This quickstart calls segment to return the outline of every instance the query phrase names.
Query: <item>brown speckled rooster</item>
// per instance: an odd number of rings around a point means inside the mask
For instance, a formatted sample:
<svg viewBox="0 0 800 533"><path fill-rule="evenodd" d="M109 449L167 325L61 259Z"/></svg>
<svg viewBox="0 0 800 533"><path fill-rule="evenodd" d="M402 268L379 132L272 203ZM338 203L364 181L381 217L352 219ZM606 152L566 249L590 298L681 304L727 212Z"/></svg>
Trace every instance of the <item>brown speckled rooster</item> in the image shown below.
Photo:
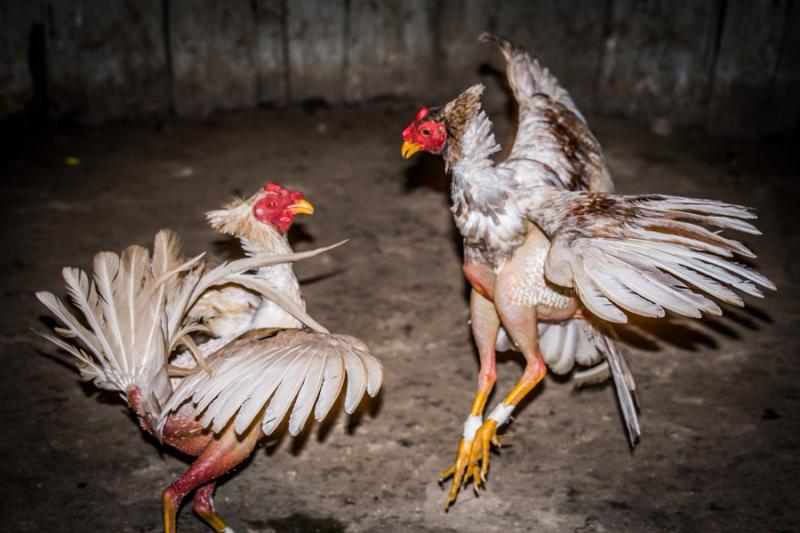
<svg viewBox="0 0 800 533"><path fill-rule="evenodd" d="M93 280L76 268L63 269L69 295L82 316L78 318L52 294L40 291L37 296L66 326L55 330L58 336L42 335L74 356L83 378L104 389L117 391L137 416L143 429L164 443L196 459L188 470L162 493L164 529L169 533L176 531L176 512L182 499L194 490L194 511L217 532L233 532L215 512L212 497L217 479L249 457L261 437L273 433L287 417L289 434L297 435L312 415L319 421L326 417L347 382L343 408L351 414L366 392L373 397L381 387L382 367L361 341L351 336L330 334L315 323L291 295L266 277L272 267L316 255L326 248L294 255L283 249L265 254L252 250L254 256L207 270L200 256L186 262L180 258L180 241L171 231L158 232L152 254L142 246L130 246L120 255L105 251L95 255ZM205 329L188 312L207 292L221 286L260 292L289 312L298 327L292 329L264 328L258 320L236 337L223 336L197 348L189 335ZM232 223L224 230L249 242L261 242L285 231L296 213L311 209L297 192L272 195L260 193L214 214ZM193 349L176 355L176 348L183 343ZM185 360L193 355L198 363L190 366ZM313 329L299 329L303 323Z"/></svg>
<svg viewBox="0 0 800 533"><path fill-rule="evenodd" d="M626 323L628 313L661 318L668 311L690 317L722 313L718 305L702 293L734 305L744 304L731 287L754 296L763 296L757 286L776 288L767 278L733 261L734 254L755 257L744 245L721 235L719 230L730 229L758 235L758 230L747 221L756 217L748 208L716 201L661 195L614 195L612 182L600 147L571 98L550 73L524 51L505 40L486 33L481 39L497 42L507 62L507 78L519 107L518 133L507 160L497 164L491 156L500 150L480 101L484 86L476 85L439 109L422 108L403 134L402 156L407 159L420 150L442 155L452 176L452 212L464 240L464 272L472 287L471 324L481 363L477 393L464 428L455 463L441 475L454 478L445 506L453 503L463 482L471 479L476 488L485 482L491 444L499 445L496 433L524 397L544 378L548 367L559 374L571 371L576 363L592 368L578 377L589 379L611 373L632 446L639 438L633 379L615 342L603 323ZM495 351L510 348L522 351L527 363L520 381L484 420L484 409L496 377Z"/></svg>

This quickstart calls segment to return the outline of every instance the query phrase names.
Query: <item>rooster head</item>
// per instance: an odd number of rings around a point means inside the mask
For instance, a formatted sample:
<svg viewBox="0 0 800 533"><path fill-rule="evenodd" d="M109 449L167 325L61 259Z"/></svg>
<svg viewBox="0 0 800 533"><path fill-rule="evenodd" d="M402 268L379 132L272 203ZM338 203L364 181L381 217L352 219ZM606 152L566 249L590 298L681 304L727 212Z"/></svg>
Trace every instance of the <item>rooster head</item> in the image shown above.
<svg viewBox="0 0 800 533"><path fill-rule="evenodd" d="M270 182L247 199L237 198L228 203L224 208L207 213L207 217L212 227L222 232L238 237L244 236L257 229L259 225L266 225L284 234L288 231L297 214L314 214L314 206L305 199L302 192L287 189L276 183Z"/></svg>
<svg viewBox="0 0 800 533"><path fill-rule="evenodd" d="M436 154L440 154L444 149L447 139L447 129L443 119L438 120L433 116L427 107L422 107L417 113L413 122L404 130L403 135L402 156L406 159L410 158L417 152L421 150Z"/></svg>
<svg viewBox="0 0 800 533"><path fill-rule="evenodd" d="M480 99L484 89L482 83L469 88L456 98L439 108L433 109L422 107L417 113L414 120L403 132L403 143L401 151L403 158L407 159L422 150L435 154L441 154L448 148L448 159L454 144L457 149L460 145L460 137L464 130L468 121L480 111Z"/></svg>
<svg viewBox="0 0 800 533"><path fill-rule="evenodd" d="M259 197L252 205L252 211L255 218L260 222L271 225L278 229L283 233L287 232L297 214L314 214L314 209L311 203L305 200L303 192L290 190L270 181L264 187Z"/></svg>

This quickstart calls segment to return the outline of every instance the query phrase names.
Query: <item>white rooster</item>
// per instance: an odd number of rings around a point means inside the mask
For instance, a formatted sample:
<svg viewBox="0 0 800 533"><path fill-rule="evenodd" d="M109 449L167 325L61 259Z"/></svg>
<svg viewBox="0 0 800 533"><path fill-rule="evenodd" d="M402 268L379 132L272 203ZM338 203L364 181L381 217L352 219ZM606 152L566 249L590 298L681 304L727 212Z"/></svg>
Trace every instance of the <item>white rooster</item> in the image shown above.
<svg viewBox="0 0 800 533"><path fill-rule="evenodd" d="M420 108L413 122L404 130L402 153L406 159L421 150L442 155L452 176L452 209L456 225L464 239L464 272L472 287L471 323L481 362L478 388L453 465L442 474L454 478L445 506L455 501L461 484L471 478L476 488L485 481L491 444L498 444L496 429L506 423L516 406L544 377L548 368L559 373L569 373L576 363L588 366L600 364L590 374L610 368L632 445L640 433L633 393L633 380L615 342L602 323L625 323L628 313L661 318L668 311L690 317L721 313L720 307L703 293L737 306L744 303L731 287L756 297L763 296L758 287L776 288L762 275L733 261L734 254L755 257L744 245L719 234L724 228L758 235L758 230L747 221L756 217L748 208L721 202L662 195L615 195L601 148L568 93L549 72L523 50L505 40L486 33L482 39L497 42L507 62L507 78L519 107L518 133L507 160L497 164L491 156L500 150L480 101L484 86L476 85L439 109ZM484 420L485 405L496 378L495 351L511 346L521 351L527 363L520 381Z"/></svg>
<svg viewBox="0 0 800 533"><path fill-rule="evenodd" d="M288 416L288 432L296 436L312 415L318 421L326 417L346 383L344 409L351 414L366 393L374 397L382 382L382 367L361 341L351 336L330 334L306 314L298 293L284 293L267 279L268 269L321 253L331 247L302 253L258 254L207 270L200 256L186 262L180 258L180 240L169 230L157 234L153 254L141 246L130 246L120 255L103 251L95 256L93 280L79 269L64 268L64 276L71 299L83 317L79 319L51 293L41 292L36 295L66 326L55 330L60 336L42 335L74 356L83 379L92 381L100 388L118 391L138 418L142 428L170 446L196 459L186 473L164 490L162 497L164 529L169 533L176 531L176 512L182 499L194 490L194 511L217 532L233 532L215 512L212 496L217 478L237 466L251 454L260 438L275 431ZM256 291L288 313L280 319L291 321L291 329L262 328L259 321L251 322L249 330L233 339L229 330L216 341L217 345L195 352L199 363L193 368L177 368L168 364L179 344L193 345L189 335L206 328L196 322L189 311L207 291L219 286ZM254 233L237 235L247 240L260 232L271 233L257 202L250 206ZM267 305L265 300L259 302L253 316L266 316L258 312ZM271 316L281 316L274 308Z"/></svg>

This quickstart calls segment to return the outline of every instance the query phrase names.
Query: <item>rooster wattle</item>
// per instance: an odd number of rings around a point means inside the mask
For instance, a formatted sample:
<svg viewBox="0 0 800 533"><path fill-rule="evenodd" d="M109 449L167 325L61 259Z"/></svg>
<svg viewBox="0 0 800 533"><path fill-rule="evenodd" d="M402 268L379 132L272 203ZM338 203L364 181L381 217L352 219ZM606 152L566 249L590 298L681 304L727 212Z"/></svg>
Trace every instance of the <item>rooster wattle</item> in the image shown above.
<svg viewBox="0 0 800 533"><path fill-rule="evenodd" d="M507 62L506 75L519 108L517 135L507 160L497 164L491 156L500 150L480 101L484 86L475 85L439 109L421 108L403 134L402 156L407 159L420 150L442 155L452 176L452 213L464 241L464 273L471 286L471 328L482 361L477 390L454 464L441 475L454 478L445 505L453 503L463 482L471 480L476 488L485 482L491 444L498 445L497 428L507 422L516 405L544 378L548 367L556 373L569 373L576 363L591 368L576 376L590 380L611 373L632 446L639 438L633 379L611 330L603 323L626 323L627 313L660 318L668 311L691 318L722 312L704 293L736 306L744 303L731 287L756 297L763 296L758 287L776 288L762 275L733 261L734 254L755 257L744 245L709 229L760 233L747 221L756 217L748 208L716 201L661 195L616 195L601 148L574 103L552 74L523 50L496 36L484 34L481 39L497 43ZM521 351L527 361L523 376L504 400L484 419L487 400L496 378L495 352L509 347Z"/></svg>

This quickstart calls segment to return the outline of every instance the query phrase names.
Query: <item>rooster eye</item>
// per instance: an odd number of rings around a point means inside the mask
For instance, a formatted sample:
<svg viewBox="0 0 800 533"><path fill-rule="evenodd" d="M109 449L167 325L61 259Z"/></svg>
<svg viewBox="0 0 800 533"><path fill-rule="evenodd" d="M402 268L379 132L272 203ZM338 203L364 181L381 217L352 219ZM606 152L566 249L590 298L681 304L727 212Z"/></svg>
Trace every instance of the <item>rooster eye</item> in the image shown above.
<svg viewBox="0 0 800 533"><path fill-rule="evenodd" d="M429 136L431 132L430 129L426 128L425 128L421 130L421 134L424 136Z"/></svg>

